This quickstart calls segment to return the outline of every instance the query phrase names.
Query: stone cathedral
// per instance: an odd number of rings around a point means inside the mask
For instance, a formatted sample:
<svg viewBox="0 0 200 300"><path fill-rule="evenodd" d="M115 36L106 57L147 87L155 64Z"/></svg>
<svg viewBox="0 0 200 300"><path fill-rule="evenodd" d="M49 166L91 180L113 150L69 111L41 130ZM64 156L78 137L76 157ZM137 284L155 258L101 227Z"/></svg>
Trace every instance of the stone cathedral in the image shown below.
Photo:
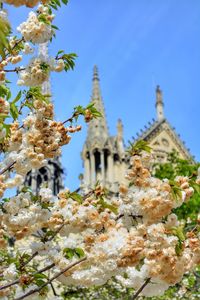
<svg viewBox="0 0 200 300"><path fill-rule="evenodd" d="M102 96L101 97L100 81L97 67L95 66L93 70L92 87L92 94L91 99L98 111L102 113L102 118L93 119L88 126L87 136L81 154L84 169L81 187L86 188L93 188L97 180L112 193L116 193L118 188L118 182L123 182L124 178L125 172L128 167L129 162L123 137L123 126L121 120L118 120L117 127L117 132L115 136L111 136L109 133ZM156 87L155 103L157 115L157 119L149 123L134 140L135 142L141 139L147 141L153 150L156 162L166 162L167 154L175 150L181 158L193 160L189 151L169 123L164 114L164 105L162 92L159 86ZM33 191L37 192L41 184L45 182L53 191L55 196L63 187L63 169L59 157L48 161L48 165L38 170L33 170L26 176L25 184L31 187ZM40 46L40 55L45 57L48 55L47 50L47 45L45 44ZM42 88L44 93L50 93L50 84L48 81Z"/></svg>
<svg viewBox="0 0 200 300"><path fill-rule="evenodd" d="M93 71L92 88L92 94L91 101L95 103L95 107L100 111L104 118L93 119L89 124L88 127L87 137L82 152L82 158L84 166L83 186L89 187L93 187L97 180L101 182L110 192L117 192L118 182L124 182L124 175L129 163L123 137L123 126L121 120L118 121L117 126L117 132L116 136L110 136L107 124L106 116L100 88L100 81L97 67L95 66ZM179 153L179 156L184 159L193 159L189 151L166 119L164 113L164 105L162 92L159 86L157 86L156 91L155 103L157 115L157 119L152 122L141 131L134 140L135 141L142 139L148 142L154 153L155 161L160 162L165 162L167 158L167 154L174 150Z"/></svg>

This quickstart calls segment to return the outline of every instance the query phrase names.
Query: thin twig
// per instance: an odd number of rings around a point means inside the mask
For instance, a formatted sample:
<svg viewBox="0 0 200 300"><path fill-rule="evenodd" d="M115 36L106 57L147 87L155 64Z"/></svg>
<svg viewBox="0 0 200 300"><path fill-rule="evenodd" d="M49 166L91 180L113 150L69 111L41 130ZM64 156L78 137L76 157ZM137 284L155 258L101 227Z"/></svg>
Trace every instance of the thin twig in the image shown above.
<svg viewBox="0 0 200 300"><path fill-rule="evenodd" d="M0 170L0 175L4 174L5 172L11 170L9 169L13 169L12 168L16 162L15 160L12 164L5 168L1 171Z"/></svg>
<svg viewBox="0 0 200 300"><path fill-rule="evenodd" d="M37 288L31 290L27 293L21 296L14 299L15 300L20 300L24 299L29 296L40 291L49 284L50 284L56 279L64 273L78 264L79 264L87 259L87 257L85 257L81 259L80 260L75 262L71 264L67 267L54 276L41 286Z"/></svg>
<svg viewBox="0 0 200 300"><path fill-rule="evenodd" d="M11 54L13 50L23 41L24 41L24 37L22 38L17 41L16 40L16 44L12 47L14 48L11 48ZM6 60L6 59L9 55L10 54L9 51L6 55L6 57L1 60L0 63L1 63Z"/></svg>
<svg viewBox="0 0 200 300"><path fill-rule="evenodd" d="M48 240L48 241L52 241L54 238L60 231L63 227L64 227L65 223L64 221L63 223L54 233Z"/></svg>
<svg viewBox="0 0 200 300"><path fill-rule="evenodd" d="M19 283L19 279L18 279L14 281L2 286L0 286L0 290L2 290L14 285Z"/></svg>
<svg viewBox="0 0 200 300"><path fill-rule="evenodd" d="M33 275L40 273L42 273L53 268L55 265L55 263L53 263L43 268L38 271L33 273Z"/></svg>
<svg viewBox="0 0 200 300"><path fill-rule="evenodd" d="M43 268L38 271L37 271L32 274L29 275L32 276L33 276L39 273L42 273L54 267L56 265L53 263ZM20 281L20 279L18 279L14 281L7 284L3 286L0 286L0 290L3 290L11 286L18 284Z"/></svg>
<svg viewBox="0 0 200 300"><path fill-rule="evenodd" d="M80 113L74 112L76 113L72 113L74 114L69 118L61 123L63 124L63 125L68 122L72 122L74 117L76 117L80 115Z"/></svg>
<svg viewBox="0 0 200 300"><path fill-rule="evenodd" d="M38 251L37 251L31 255L29 259L20 266L20 268L24 268L34 257L38 255Z"/></svg>
<svg viewBox="0 0 200 300"><path fill-rule="evenodd" d="M136 292L133 296L133 297L130 298L130 300L133 300L137 299L137 298L139 295L148 284L150 282L151 278L147 278L145 282L143 284Z"/></svg>
<svg viewBox="0 0 200 300"><path fill-rule="evenodd" d="M134 215L132 214L127 216L131 217L136 220L138 218L143 218L143 216L141 215ZM115 220L116 221L125 216L123 215L125 214L121 214L117 216Z"/></svg>
<svg viewBox="0 0 200 300"><path fill-rule="evenodd" d="M50 283L54 296L58 296L54 287L52 283L53 282Z"/></svg>
<svg viewBox="0 0 200 300"><path fill-rule="evenodd" d="M83 200L85 200L90 196L95 193L93 192L96 190L91 190L91 191L87 193L87 194L83 196Z"/></svg>
<svg viewBox="0 0 200 300"><path fill-rule="evenodd" d="M20 68L17 67L14 69L5 70L4 68L4 72L8 72L6 73L11 72L16 72L17 73L21 71L26 70L26 68Z"/></svg>

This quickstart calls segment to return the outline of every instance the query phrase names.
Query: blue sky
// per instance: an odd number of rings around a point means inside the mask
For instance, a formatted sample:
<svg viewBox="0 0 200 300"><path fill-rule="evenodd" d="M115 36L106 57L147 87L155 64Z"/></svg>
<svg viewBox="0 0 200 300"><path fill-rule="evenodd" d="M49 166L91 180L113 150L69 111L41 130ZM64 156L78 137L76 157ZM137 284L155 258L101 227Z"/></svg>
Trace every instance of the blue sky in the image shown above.
<svg viewBox="0 0 200 300"><path fill-rule="evenodd" d="M83 0L70 0L67 7L63 7L57 14L55 23L60 29L57 34L57 38L50 47L50 54L54 56L59 48L69 52L76 52L78 56L75 70L66 74L53 74L51 79L53 98L56 108L56 114L57 120L63 120L70 116L74 106L79 104L84 106L90 101L93 65L97 64L99 68L101 89L103 97L111 136L116 133L116 119L121 118L124 125L124 138L126 142L148 123L155 115L155 88L158 83L163 91L165 106L165 114L170 123L174 126L196 159L200 160L199 142L200 122L200 82L200 0L194 0ZM65 184L71 188L78 187L78 176L82 171L82 165L80 154L86 135L86 124L83 131L74 135L71 143L63 148L62 161L66 171ZM10 21L16 26L25 19L28 9L20 9L10 8Z"/></svg>

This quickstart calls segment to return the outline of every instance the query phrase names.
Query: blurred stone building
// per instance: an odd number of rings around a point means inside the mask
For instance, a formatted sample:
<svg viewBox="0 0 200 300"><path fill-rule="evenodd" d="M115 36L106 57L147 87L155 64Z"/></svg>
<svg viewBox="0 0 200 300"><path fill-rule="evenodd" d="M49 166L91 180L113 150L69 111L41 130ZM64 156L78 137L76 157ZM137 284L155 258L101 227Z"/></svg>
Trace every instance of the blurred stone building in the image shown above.
<svg viewBox="0 0 200 300"><path fill-rule="evenodd" d="M93 70L92 87L92 94L91 99L98 111L102 113L102 118L93 119L89 124L86 138L81 155L82 157L84 170L81 185L83 187L90 188L94 187L95 183L98 181L106 187L110 191L115 193L118 188L118 183L124 181L124 176L129 164L129 158L127 154L123 136L123 126L121 120L118 120L117 127L117 132L115 136L111 136L109 132L103 101L100 88L100 81L96 65ZM157 119L150 123L145 128L133 141L135 142L142 139L148 142L153 151L156 162L165 162L168 154L174 150L178 153L181 158L186 159L192 159L191 154L169 123L164 114L164 105L162 93L159 86L156 87L155 103L157 115ZM63 187L63 168L59 157L48 161L48 165L38 170L33 170L28 173L25 180L25 184L31 187L33 191L37 193L41 184L46 183L48 187L52 189L55 196ZM47 58L48 56L46 44L40 46L40 55ZM42 87L45 94L50 94L50 83L46 82Z"/></svg>
<svg viewBox="0 0 200 300"><path fill-rule="evenodd" d="M82 150L82 158L84 167L83 182L83 186L93 187L97 180L100 182L111 191L115 192L117 188L118 182L123 182L125 172L128 167L129 161L127 154L123 136L123 126L121 120L118 121L117 126L117 132L115 136L111 136L109 133L104 106L100 88L100 81L97 67L95 66L93 71L92 88L92 94L91 99L98 111L100 111L103 117L92 120L89 124L88 127L87 137ZM157 115L157 119L145 127L141 134L138 134L134 141L135 142L142 139L148 142L153 151L155 162L165 162L169 152L176 151L182 159L192 159L191 154L169 123L164 114L164 105L162 93L158 85L156 89L155 102Z"/></svg>

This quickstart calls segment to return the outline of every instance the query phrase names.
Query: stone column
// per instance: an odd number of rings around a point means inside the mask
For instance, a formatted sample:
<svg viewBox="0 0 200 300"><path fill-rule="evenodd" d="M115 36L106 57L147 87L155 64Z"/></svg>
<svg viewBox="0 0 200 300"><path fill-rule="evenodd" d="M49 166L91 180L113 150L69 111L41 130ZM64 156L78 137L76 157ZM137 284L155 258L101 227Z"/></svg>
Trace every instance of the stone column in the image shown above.
<svg viewBox="0 0 200 300"><path fill-rule="evenodd" d="M33 192L36 192L37 190L37 173L35 169L34 168L31 172L32 181L31 182L31 187Z"/></svg>
<svg viewBox="0 0 200 300"><path fill-rule="evenodd" d="M101 161L101 168L102 182L104 185L105 181L105 167L104 154L103 149L100 153L101 159L100 157Z"/></svg>
<svg viewBox="0 0 200 300"><path fill-rule="evenodd" d="M91 179L90 178L90 163L88 158L85 158L84 163L84 167L85 171L84 178L85 184L89 185L87 184L89 184Z"/></svg>
<svg viewBox="0 0 200 300"><path fill-rule="evenodd" d="M114 175L113 168L113 158L112 154L109 154L108 157L108 179L111 184L115 181L114 180L113 175Z"/></svg>
<svg viewBox="0 0 200 300"><path fill-rule="evenodd" d="M54 175L51 175L50 179L48 183L49 187L53 192L54 190L54 183L55 179Z"/></svg>
<svg viewBox="0 0 200 300"><path fill-rule="evenodd" d="M92 152L90 153L91 161L91 183L94 184L96 180L95 165L95 160L94 153Z"/></svg>

